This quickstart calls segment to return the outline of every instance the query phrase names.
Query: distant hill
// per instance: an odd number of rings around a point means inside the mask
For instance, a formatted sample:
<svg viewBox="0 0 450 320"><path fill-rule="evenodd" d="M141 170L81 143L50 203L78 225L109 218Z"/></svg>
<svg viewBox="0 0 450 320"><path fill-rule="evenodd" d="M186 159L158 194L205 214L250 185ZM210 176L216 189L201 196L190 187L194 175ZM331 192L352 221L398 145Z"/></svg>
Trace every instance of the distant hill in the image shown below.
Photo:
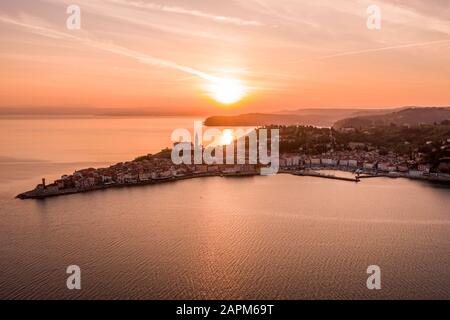
<svg viewBox="0 0 450 320"><path fill-rule="evenodd" d="M384 114L405 109L403 108L380 108L370 109L348 108L344 108L340 109L336 108L305 108L307 109L287 110L276 112L276 114L285 114L307 116L317 115L316 116L344 119L345 118L367 115L371 115Z"/></svg>
<svg viewBox="0 0 450 320"><path fill-rule="evenodd" d="M364 115L373 115L389 113L401 109L301 109L297 110L291 110L281 111L277 113L255 113L232 116L215 116L207 118L204 125L211 126L252 126L275 125L309 125L321 127L331 127L337 121L342 119Z"/></svg>
<svg viewBox="0 0 450 320"><path fill-rule="evenodd" d="M273 114L254 113L250 114L246 114L234 116L216 116L208 117L205 122L205 126L226 126L230 127L237 126L259 126L275 124L278 125L305 125L309 124L317 126L326 126L330 125L329 121L324 120L324 121L316 118L312 119L307 116L290 115L290 114L283 115Z"/></svg>
<svg viewBox="0 0 450 320"><path fill-rule="evenodd" d="M400 126L404 125L413 126L417 126L421 124L432 124L436 122L439 123L445 120L450 120L450 107L444 107L440 108L436 107L424 108L412 107L397 111L379 115L366 115L348 118L337 121L333 126L335 129L350 128L362 129L376 126L389 125L394 124Z"/></svg>
<svg viewBox="0 0 450 320"><path fill-rule="evenodd" d="M17 117L100 117L142 117L165 116L199 116L204 117L206 113L199 110L189 110L186 108L181 107L169 109L160 107L138 108L131 107L123 108L112 108L82 107L60 106L62 107L4 107L0 106L0 118Z"/></svg>

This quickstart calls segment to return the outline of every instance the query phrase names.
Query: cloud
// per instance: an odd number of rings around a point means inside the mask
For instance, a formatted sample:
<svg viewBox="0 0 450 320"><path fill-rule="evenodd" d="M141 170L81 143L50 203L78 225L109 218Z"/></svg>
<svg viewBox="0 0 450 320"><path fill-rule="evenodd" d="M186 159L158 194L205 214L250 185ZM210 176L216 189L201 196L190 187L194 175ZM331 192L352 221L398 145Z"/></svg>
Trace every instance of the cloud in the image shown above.
<svg viewBox="0 0 450 320"><path fill-rule="evenodd" d="M318 59L328 59L336 57L355 55L367 53L386 51L398 49L400 49L418 47L432 45L437 44L450 43L450 39L443 39L445 40L431 41L427 42L415 43L400 45L390 46L378 48L369 49L353 51L344 52L326 56L324 56Z"/></svg>
<svg viewBox="0 0 450 320"><path fill-rule="evenodd" d="M253 20L247 20L239 18L226 16L216 15L197 10L187 9L181 7L175 6L170 6L140 1L114 0L106 0L115 4L131 6L142 9L146 9L164 12L171 13L186 15L202 18L219 22L234 24L240 26L264 26L261 22Z"/></svg>
<svg viewBox="0 0 450 320"><path fill-rule="evenodd" d="M88 12L107 18L118 20L141 27L149 28L167 33L183 36L213 40L217 40L219 39L223 41L236 42L236 37L231 37L227 35L213 33L208 30L196 30L189 27L184 27L176 26L172 23L153 21L149 19L147 15L143 12L142 8L132 7L127 8L111 5L105 5L105 0L77 0L77 4L82 8L82 12ZM60 5L70 5L74 1L68 0L43 0L43 1Z"/></svg>
<svg viewBox="0 0 450 320"><path fill-rule="evenodd" d="M58 31L50 28L19 21L2 16L0 16L0 22L1 22L23 28L33 33L50 38L64 39L78 42L90 47L102 50L111 53L131 58L144 64L176 70L210 81L218 81L218 78L191 67L178 64L178 63L167 60L157 58L147 54L139 52L107 42L103 42L86 37L81 37L64 32Z"/></svg>
<svg viewBox="0 0 450 320"><path fill-rule="evenodd" d="M450 43L450 39L445 39L441 40L416 43L412 43L400 45L396 45L376 48L358 50L348 51L323 56L316 58L305 59L289 61L282 63L285 64L292 64L308 62L318 60L326 60L340 57L357 55L373 53L387 51L410 48L430 46L439 44L443 44Z"/></svg>

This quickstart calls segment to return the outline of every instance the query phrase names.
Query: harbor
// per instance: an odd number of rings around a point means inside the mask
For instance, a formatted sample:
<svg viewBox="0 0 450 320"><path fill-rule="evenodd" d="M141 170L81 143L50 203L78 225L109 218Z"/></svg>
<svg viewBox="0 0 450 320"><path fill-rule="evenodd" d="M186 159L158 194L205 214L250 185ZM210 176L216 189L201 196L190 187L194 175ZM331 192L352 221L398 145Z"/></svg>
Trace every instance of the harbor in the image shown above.
<svg viewBox="0 0 450 320"><path fill-rule="evenodd" d="M355 182L357 183L361 181L357 175L354 178L339 176L331 174L323 173L317 171L311 170L303 170L292 174L299 176L305 176L316 177L320 178L338 180L342 181Z"/></svg>
<svg viewBox="0 0 450 320"><path fill-rule="evenodd" d="M16 198L24 200L25 199L43 199L53 197L90 192L114 188L123 188L128 187L152 185L198 178L217 177L237 177L235 178L256 176L260 173L252 172L237 172L233 173L229 172L206 172L202 173L189 174L181 176L175 176L164 178L160 178L141 180L131 182L115 183L108 183L97 185L59 189L53 185L47 186L45 184L45 180L33 190L32 190L19 194ZM296 171L280 171L279 174L290 174L296 176L307 176L327 179L331 179L350 182L360 182L359 177L352 178L323 173L311 170L300 170Z"/></svg>

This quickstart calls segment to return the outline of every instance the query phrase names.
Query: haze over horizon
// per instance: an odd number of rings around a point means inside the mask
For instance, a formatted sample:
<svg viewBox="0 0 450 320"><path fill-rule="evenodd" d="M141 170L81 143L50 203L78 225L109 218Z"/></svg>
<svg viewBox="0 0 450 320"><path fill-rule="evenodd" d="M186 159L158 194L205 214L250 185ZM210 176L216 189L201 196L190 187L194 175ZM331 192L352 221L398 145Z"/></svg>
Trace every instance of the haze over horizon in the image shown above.
<svg viewBox="0 0 450 320"><path fill-rule="evenodd" d="M382 12L382 30L369 30L366 26L368 6L375 2L363 0L342 1L320 0L312 2L297 0L256 0L217 2L189 0L151 0L139 1L117 0L76 0L81 9L81 30L67 30L66 25L68 0L44 0L32 1L18 0L13 2L3 1L0 10L1 39L0 62L2 76L0 80L0 107L19 108L35 108L65 106L115 109L132 111L145 109L156 114L206 114L268 112L304 108L335 108L350 107L369 108L413 106L450 106L450 9L445 0L412 0L376 1Z"/></svg>

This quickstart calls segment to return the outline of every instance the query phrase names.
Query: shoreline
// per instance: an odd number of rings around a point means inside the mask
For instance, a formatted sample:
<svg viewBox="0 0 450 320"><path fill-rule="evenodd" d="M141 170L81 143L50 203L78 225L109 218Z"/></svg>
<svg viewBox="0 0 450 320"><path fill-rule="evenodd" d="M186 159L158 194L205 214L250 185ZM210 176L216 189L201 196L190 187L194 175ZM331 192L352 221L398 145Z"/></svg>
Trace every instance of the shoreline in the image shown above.
<svg viewBox="0 0 450 320"><path fill-rule="evenodd" d="M152 179L145 181L141 181L134 183L119 183L100 185L84 188L72 188L60 190L56 192L45 190L33 190L27 191L16 196L15 198L23 200L32 199L42 199L61 196L90 192L115 188L122 188L144 186L155 185L192 179L212 177L247 177L260 175L257 173L222 174L216 173L199 173L199 174L166 178L156 179Z"/></svg>
<svg viewBox="0 0 450 320"><path fill-rule="evenodd" d="M154 185L166 183L200 178L213 177L248 177L259 176L260 174L255 172L243 173L201 173L167 178L155 179L151 179L134 183L114 183L82 188L71 188L54 191L43 189L36 189L24 192L14 197L21 200L34 199L38 200L52 197L56 197L89 192L114 188L122 188ZM321 173L322 170L333 171L337 171L349 173L354 173L348 170L331 168L310 168L305 170L279 170L278 174L289 174L295 176L304 176L344 181L358 183L366 179L377 178L384 178L397 179L402 178L406 179L423 181L446 186L450 186L450 179L446 179L437 177L414 177L401 175L376 174L364 173L361 175L357 175L353 178Z"/></svg>

